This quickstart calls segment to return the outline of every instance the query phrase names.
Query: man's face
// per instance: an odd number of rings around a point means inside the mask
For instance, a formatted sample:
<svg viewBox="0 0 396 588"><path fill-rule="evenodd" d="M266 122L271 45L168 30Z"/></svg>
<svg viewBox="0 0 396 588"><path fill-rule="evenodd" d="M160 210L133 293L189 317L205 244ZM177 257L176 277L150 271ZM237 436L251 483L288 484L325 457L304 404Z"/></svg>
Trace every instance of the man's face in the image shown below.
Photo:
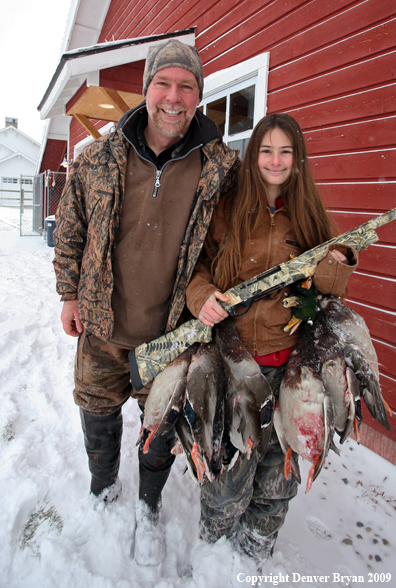
<svg viewBox="0 0 396 588"><path fill-rule="evenodd" d="M147 89L146 96L146 104L149 115L149 123L150 129L154 134L173 139L175 143L186 134L199 102L199 89L197 79L193 73L181 67L170 67L159 71L153 77Z"/></svg>

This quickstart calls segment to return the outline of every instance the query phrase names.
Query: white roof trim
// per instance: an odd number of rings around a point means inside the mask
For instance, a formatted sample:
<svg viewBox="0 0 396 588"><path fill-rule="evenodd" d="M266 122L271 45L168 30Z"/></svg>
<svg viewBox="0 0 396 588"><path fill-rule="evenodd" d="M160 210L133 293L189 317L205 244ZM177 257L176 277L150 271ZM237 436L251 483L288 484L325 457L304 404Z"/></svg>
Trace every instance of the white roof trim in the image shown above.
<svg viewBox="0 0 396 588"><path fill-rule="evenodd" d="M37 160L25 155L21 152L19 151L11 154L7 156L0 160L0 164L2 164L16 158L21 159L21 158L35 165L36 165L37 161Z"/></svg>
<svg viewBox="0 0 396 588"><path fill-rule="evenodd" d="M0 134L8 132L12 131L10 132L16 133L20 135L29 140L29 141L37 146L41 144L37 142L37 141L27 135L21 131L19 129L12 126L8 126L1 129L0 130Z"/></svg>
<svg viewBox="0 0 396 588"><path fill-rule="evenodd" d="M46 92L38 108L42 120L58 115L64 115L66 104L85 81L90 73L109 68L146 59L149 46L161 43L166 39L176 37L181 41L191 46L195 46L195 29L164 34L99 44L66 52L62 56L56 71Z"/></svg>

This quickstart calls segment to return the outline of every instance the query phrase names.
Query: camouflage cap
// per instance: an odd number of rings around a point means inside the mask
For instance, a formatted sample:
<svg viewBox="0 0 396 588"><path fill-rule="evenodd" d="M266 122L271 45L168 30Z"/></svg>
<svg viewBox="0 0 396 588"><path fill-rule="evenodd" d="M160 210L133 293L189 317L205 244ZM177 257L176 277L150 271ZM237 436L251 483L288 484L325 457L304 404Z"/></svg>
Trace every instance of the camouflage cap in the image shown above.
<svg viewBox="0 0 396 588"><path fill-rule="evenodd" d="M143 78L143 96L147 94L147 89L152 79L157 72L168 67L180 67L186 69L194 74L197 80L199 88L199 96L202 100L203 88L203 66L197 49L175 39L172 39L167 42L149 47L148 54L146 60Z"/></svg>

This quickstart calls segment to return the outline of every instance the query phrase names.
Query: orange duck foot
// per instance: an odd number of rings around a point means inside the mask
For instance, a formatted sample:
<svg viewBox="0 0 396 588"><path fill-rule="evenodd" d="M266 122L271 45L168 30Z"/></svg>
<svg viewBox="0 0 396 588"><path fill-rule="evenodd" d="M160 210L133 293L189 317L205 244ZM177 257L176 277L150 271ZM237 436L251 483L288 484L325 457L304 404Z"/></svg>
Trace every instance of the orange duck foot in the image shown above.
<svg viewBox="0 0 396 588"><path fill-rule="evenodd" d="M195 442L192 448L191 452L191 456L195 466L197 474L198 480L202 483L204 480L204 475L206 475L209 480L211 480L211 476L209 471L199 451L197 443Z"/></svg>
<svg viewBox="0 0 396 588"><path fill-rule="evenodd" d="M286 479L288 479L291 472L291 456L292 450L290 446L285 456L284 465L284 474Z"/></svg>
<svg viewBox="0 0 396 588"><path fill-rule="evenodd" d="M309 471L306 489L306 492L304 493L308 493L312 486L313 481L314 473L316 466L320 459L320 455L317 455L314 460L314 462Z"/></svg>
<svg viewBox="0 0 396 588"><path fill-rule="evenodd" d="M146 440L144 444L143 451L144 454L147 454L149 450L149 446L155 433L157 430L159 425L155 425L152 431Z"/></svg>

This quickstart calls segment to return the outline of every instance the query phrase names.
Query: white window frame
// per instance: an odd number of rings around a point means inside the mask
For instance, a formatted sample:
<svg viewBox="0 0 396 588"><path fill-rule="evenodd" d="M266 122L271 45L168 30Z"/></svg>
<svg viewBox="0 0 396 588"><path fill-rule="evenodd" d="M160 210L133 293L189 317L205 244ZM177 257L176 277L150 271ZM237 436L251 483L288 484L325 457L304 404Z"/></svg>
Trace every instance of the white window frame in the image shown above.
<svg viewBox="0 0 396 588"><path fill-rule="evenodd" d="M206 105L221 98L226 97L227 101L225 133L223 137L224 142L227 143L244 139L249 139L255 126L266 113L267 107L268 74L269 66L269 52L266 52L240 63L210 75L204 79L204 89L203 96L200 106L203 106L204 115L206 112ZM232 135L228 135L229 119L229 107L230 95L239 90L250 87L255 84L255 86L253 129Z"/></svg>

